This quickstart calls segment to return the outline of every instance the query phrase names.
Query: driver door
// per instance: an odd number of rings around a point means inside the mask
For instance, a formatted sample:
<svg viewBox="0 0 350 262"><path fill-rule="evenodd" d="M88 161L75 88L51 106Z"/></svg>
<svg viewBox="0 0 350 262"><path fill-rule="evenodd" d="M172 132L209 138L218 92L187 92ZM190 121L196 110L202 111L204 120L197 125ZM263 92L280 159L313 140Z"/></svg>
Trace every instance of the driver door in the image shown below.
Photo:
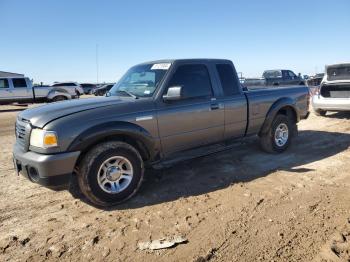
<svg viewBox="0 0 350 262"><path fill-rule="evenodd" d="M173 153L223 140L224 132L224 107L217 103L212 87L214 83L212 83L207 66L203 64L184 64L177 67L174 74L169 81L165 90L166 94L168 87L178 86L182 87L183 97L179 100L166 102L162 100L159 105L158 118L159 133L163 152L166 157Z"/></svg>

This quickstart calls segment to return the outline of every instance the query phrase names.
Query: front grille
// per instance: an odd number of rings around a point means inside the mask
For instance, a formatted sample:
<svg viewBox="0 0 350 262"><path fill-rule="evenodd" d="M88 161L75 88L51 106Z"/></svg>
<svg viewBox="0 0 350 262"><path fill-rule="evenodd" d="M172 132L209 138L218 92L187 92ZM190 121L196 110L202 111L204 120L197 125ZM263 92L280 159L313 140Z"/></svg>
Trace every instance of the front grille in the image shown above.
<svg viewBox="0 0 350 262"><path fill-rule="evenodd" d="M27 151L29 146L29 139L31 128L30 122L28 120L24 119L18 118L16 122L15 129L16 138L16 142L23 150Z"/></svg>

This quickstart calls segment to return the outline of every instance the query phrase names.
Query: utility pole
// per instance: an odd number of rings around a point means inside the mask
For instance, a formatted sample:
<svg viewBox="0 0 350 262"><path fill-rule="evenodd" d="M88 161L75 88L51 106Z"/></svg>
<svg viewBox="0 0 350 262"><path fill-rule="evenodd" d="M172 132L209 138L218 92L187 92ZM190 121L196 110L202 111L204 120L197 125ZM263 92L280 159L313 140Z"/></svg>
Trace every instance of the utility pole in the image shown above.
<svg viewBox="0 0 350 262"><path fill-rule="evenodd" d="M99 82L99 67L98 52L98 44L96 44L96 71L97 85Z"/></svg>

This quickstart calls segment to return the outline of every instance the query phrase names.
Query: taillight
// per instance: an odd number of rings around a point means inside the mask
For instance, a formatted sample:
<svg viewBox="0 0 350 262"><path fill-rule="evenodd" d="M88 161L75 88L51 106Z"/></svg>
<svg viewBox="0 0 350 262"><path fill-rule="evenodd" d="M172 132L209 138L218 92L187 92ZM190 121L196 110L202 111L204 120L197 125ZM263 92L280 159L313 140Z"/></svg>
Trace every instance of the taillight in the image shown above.
<svg viewBox="0 0 350 262"><path fill-rule="evenodd" d="M319 95L320 93L320 89L322 88L318 87L317 87L315 91L315 95Z"/></svg>

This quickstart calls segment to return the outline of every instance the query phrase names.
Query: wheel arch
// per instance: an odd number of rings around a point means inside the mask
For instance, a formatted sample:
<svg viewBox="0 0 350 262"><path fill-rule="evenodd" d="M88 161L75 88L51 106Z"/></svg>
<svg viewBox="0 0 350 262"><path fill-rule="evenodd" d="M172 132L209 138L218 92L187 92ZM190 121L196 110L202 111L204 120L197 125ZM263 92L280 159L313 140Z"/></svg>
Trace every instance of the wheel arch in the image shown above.
<svg viewBox="0 0 350 262"><path fill-rule="evenodd" d="M48 92L47 97L48 100L51 101L56 97L58 96L62 96L66 98L67 100L71 99L71 95L65 90L62 88L56 87L54 88L53 88Z"/></svg>
<svg viewBox="0 0 350 262"><path fill-rule="evenodd" d="M134 147L137 151L138 150L143 160L147 161L155 158L158 153L157 145L152 136L143 128L135 124L124 122L114 122L112 123L108 123L97 125L88 129L84 131L78 136L73 141L68 148L69 151L80 151L81 153L77 161L77 165L80 161L89 150L98 144L109 141L122 141L127 143Z"/></svg>
<svg viewBox="0 0 350 262"><path fill-rule="evenodd" d="M259 132L259 135L266 133L269 129L271 125L273 120L277 114L282 114L287 116L294 120L295 122L296 123L300 121L300 116L297 109L294 101L290 98L282 98L273 103L273 104L268 111L263 125L262 126Z"/></svg>

